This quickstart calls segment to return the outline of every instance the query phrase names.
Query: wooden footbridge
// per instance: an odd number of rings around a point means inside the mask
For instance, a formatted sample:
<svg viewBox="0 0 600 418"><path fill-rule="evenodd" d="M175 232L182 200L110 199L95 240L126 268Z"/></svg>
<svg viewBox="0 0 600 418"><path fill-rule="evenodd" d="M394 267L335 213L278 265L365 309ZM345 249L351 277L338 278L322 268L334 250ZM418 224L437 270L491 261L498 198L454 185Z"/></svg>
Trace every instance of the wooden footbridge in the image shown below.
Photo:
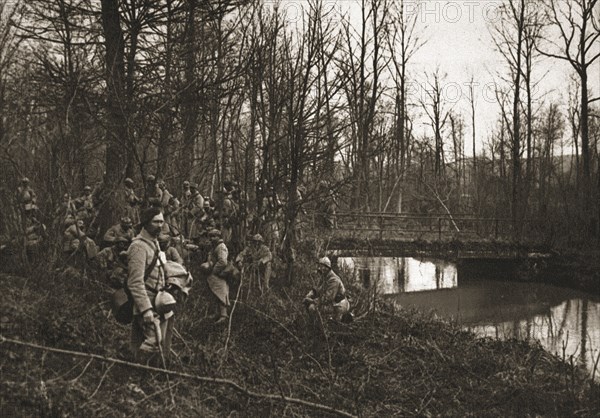
<svg viewBox="0 0 600 418"><path fill-rule="evenodd" d="M464 214L458 215L438 214L432 215L346 212L333 215L316 212L307 216L306 238L320 240L327 249L339 255L422 256L436 256L455 259L517 259L548 256L553 232L542 219L528 219L521 221L517 230L514 226L512 220L507 218L487 218Z"/></svg>

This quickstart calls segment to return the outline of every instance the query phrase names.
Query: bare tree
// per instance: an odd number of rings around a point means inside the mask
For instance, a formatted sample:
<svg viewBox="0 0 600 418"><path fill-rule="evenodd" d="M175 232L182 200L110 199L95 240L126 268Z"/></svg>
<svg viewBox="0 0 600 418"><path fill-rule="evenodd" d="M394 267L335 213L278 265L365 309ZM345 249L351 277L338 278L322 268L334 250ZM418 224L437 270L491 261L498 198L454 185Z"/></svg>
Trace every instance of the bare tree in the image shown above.
<svg viewBox="0 0 600 418"><path fill-rule="evenodd" d="M582 202L584 208L591 210L592 186L590 141L589 130L589 108L590 104L600 99L600 97L591 97L588 88L588 70L600 57L599 43L600 35L600 9L598 0L575 0L569 1L545 0L547 21L549 21L545 45L538 44L537 49L543 55L568 62L580 78L580 121L581 151L583 174Z"/></svg>
<svg viewBox="0 0 600 418"><path fill-rule="evenodd" d="M408 9L409 3L405 0L401 0L391 3L391 21L387 40L393 66L392 75L396 89L395 98L395 119L394 138L398 147L396 157L398 183L403 183L408 158L410 147L408 131L409 127L407 103L408 66L415 53L427 42L416 29L419 13L409 13ZM398 212L401 212L403 184L401 184L398 194ZM415 6L414 2L410 2L410 6Z"/></svg>
<svg viewBox="0 0 600 418"><path fill-rule="evenodd" d="M427 76L427 88L425 89L426 99L421 101L421 105L427 116L434 135L434 152L435 158L434 173L437 179L442 175L445 169L444 140L444 129L449 118L450 114L450 109L448 109L443 96L443 84L446 78L446 74L440 72L439 67L433 73Z"/></svg>

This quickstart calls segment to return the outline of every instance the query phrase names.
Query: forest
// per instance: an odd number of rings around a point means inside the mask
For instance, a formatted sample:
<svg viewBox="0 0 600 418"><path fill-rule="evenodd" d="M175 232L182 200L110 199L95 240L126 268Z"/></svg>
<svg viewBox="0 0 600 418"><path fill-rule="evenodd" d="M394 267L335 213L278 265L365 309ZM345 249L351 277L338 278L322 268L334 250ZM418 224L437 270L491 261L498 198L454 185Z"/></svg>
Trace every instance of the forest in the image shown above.
<svg viewBox="0 0 600 418"><path fill-rule="evenodd" d="M473 76L464 112L451 104L444 87L450 81L442 68L433 66L425 72L424 95L415 94L414 83L423 78L413 70L413 57L428 41L420 21L419 1L361 0L352 5L352 17L337 10L330 1L303 1L297 4L302 13L291 22L284 3L246 0L101 0L13 0L0 5L0 133L3 211L2 234L15 234L14 193L20 178L27 175L38 192L42 212L53 213L65 192L75 195L88 184L100 195L100 218L103 226L114 224L114 193L128 176L140 187L148 174L164 179L176 196L184 180L195 180L203 194L213 195L228 178L238 181L251 207L257 208L270 191L293 197L299 187L309 208L323 197L317 185L325 179L338 197L338 211L411 213L424 214L447 212L509 219L516 237L529 219L542 219L552 230L552 244L581 246L598 239L600 177L598 173L600 124L596 72L600 55L597 0L527 2L520 0L498 2L498 18L488 22L493 44L502 61L493 90L499 110L493 130L477 130L477 79ZM572 73L562 86L562 102L538 89L545 68L557 62L567 62ZM291 197L284 213L290 226L298 213L298 203ZM430 129L422 131L414 126L423 118Z"/></svg>

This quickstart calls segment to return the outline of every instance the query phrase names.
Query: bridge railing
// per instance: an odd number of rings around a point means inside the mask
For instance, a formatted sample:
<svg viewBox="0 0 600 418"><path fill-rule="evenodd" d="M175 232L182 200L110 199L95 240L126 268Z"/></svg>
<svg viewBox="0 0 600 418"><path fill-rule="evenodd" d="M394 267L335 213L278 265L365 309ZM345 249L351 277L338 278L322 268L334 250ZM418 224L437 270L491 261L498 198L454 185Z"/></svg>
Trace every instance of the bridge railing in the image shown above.
<svg viewBox="0 0 600 418"><path fill-rule="evenodd" d="M525 219L520 222L516 231L511 219L498 217L479 217L469 214L450 215L446 214L431 214L427 215L411 214L344 212L330 214L316 211L308 215L310 225L315 232L321 234L325 233L337 237L381 239L416 239L437 240L462 239L524 239L534 241L547 241L552 238L552 229L543 219Z"/></svg>

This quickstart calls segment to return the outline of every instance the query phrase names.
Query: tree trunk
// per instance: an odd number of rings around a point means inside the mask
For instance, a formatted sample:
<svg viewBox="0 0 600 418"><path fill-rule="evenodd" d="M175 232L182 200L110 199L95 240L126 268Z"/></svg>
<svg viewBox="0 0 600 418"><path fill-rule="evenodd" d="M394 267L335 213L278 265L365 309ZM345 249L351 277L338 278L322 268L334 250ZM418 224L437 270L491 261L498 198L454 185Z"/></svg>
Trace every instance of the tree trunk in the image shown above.
<svg viewBox="0 0 600 418"><path fill-rule="evenodd" d="M107 227L116 222L119 211L116 193L121 184L128 155L126 144L127 138L127 128L125 111L127 104L122 100L125 96L124 81L124 43L119 14L118 0L102 0L102 24L104 32L106 53L107 112L106 153L106 172L104 178L103 197L103 203L100 207L99 220L100 227Z"/></svg>

